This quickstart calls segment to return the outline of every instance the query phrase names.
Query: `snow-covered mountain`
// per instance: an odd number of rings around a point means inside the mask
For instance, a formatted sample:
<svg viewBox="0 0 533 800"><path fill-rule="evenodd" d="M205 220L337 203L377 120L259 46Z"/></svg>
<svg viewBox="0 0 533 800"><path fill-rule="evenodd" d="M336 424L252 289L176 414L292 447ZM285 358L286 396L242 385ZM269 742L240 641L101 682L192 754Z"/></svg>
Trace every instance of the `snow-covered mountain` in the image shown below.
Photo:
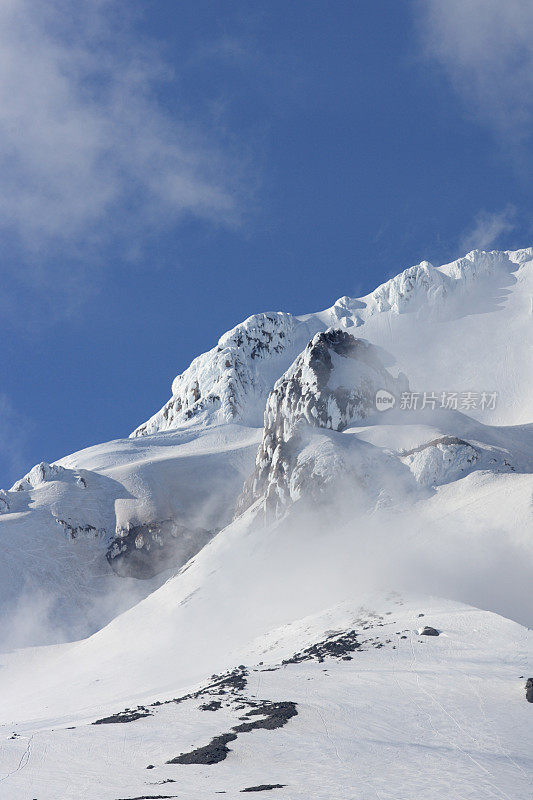
<svg viewBox="0 0 533 800"><path fill-rule="evenodd" d="M528 422L532 419L533 387L530 371L522 368L524 361L531 357L531 329L533 286L531 263L533 250L529 248L512 252L489 252L473 251L465 257L441 267L434 267L427 262L408 268L363 298L342 297L325 311L296 317L286 313L255 314L221 337L216 347L195 359L187 370L173 380L171 398L160 411L132 433L134 437L177 428L194 419L222 422L233 420L256 426L261 426L266 400L277 379L285 372L315 334L329 328L342 329L382 347L394 356L398 368L408 374L413 389L421 391L500 391L500 400L490 419L500 422Z"/></svg>
<svg viewBox="0 0 533 800"><path fill-rule="evenodd" d="M51 465L39 464L0 497L0 610L2 614L0 704L0 797L9 799L199 797L268 791L273 798L392 798L399 800L497 797L527 800L532 796L532 704L527 702L525 683L531 675L533 599L533 249L506 252L474 252L446 266L413 266L360 299L342 298L325 311L299 316L279 312L254 315L226 334L173 382L171 400L128 438L94 446Z"/></svg>

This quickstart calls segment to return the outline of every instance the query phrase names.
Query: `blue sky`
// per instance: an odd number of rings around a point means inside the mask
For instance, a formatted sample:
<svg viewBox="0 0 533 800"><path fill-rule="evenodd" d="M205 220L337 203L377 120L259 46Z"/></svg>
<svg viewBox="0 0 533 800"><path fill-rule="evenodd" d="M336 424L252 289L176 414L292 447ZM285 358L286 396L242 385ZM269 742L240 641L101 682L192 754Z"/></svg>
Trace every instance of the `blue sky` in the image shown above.
<svg viewBox="0 0 533 800"><path fill-rule="evenodd" d="M533 7L525 0L450 0L270 1L163 0L127 1L8 0L0 10L0 198L2 377L0 388L0 486L8 486L39 460L51 461L90 444L124 436L168 400L171 380L225 331L249 315L264 310L310 311L329 306L339 295L363 293L422 258L440 264L474 248L515 248L531 244L533 75Z"/></svg>

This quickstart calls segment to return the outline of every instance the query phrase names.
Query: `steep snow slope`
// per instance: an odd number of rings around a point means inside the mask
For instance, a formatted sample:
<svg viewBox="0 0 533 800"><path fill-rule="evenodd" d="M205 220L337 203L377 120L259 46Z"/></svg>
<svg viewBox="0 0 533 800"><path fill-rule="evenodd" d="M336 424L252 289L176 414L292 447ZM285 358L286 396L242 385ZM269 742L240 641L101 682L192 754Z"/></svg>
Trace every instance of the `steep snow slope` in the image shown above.
<svg viewBox="0 0 533 800"><path fill-rule="evenodd" d="M177 431L137 440L118 440L73 454L55 465L38 465L10 491L1 493L0 538L2 553L0 564L0 612L3 620L0 641L2 647L83 637L103 626L110 619L154 590L168 574L168 568L179 566L232 517L235 500L253 464L258 431L230 425L220 429ZM156 564L155 572L167 569L160 577L145 581L115 576L105 555L123 547L130 531L137 533L129 555L137 569L120 568L124 575L152 576L154 571L139 572L139 564L152 563L163 550L166 560ZM149 537L148 528L168 521L158 541Z"/></svg>
<svg viewBox="0 0 533 800"><path fill-rule="evenodd" d="M345 603L275 629L259 637L238 654L240 667L225 679L199 681L190 697L165 703L166 694L131 715L124 714L95 726L73 714L45 725L5 724L0 727L0 795L17 800L35 796L42 800L116 800L120 798L185 797L189 798L242 797L242 791L269 790L266 796L290 800L316 798L423 800L506 798L529 800L532 787L531 706L525 702L522 676L531 655L531 633L503 618L450 602L395 596L365 598L365 605ZM218 739L228 743L210 750L214 763L170 763ZM439 637L420 636L417 632L427 623L442 631Z"/></svg>
<svg viewBox="0 0 533 800"><path fill-rule="evenodd" d="M60 719L66 714L103 713L149 699L157 692L182 692L214 671L219 672L239 664L243 646L272 628L318 612L338 602L362 597L374 588L433 591L480 606L488 599L488 607L530 621L533 617L530 587L533 576L533 540L531 533L533 476L480 472L435 490L417 502L401 496L395 504L366 513L365 489L353 485L342 506L325 504L322 509L293 506L276 525L263 526L249 511L229 525L178 573L150 596L83 642L4 656L1 688L5 719ZM347 440L350 435L330 432Z"/></svg>
<svg viewBox="0 0 533 800"><path fill-rule="evenodd" d="M383 525L394 517L355 518L341 527L327 514L289 517L272 528L263 528L244 515L204 548L183 571L139 604L85 641L3 655L0 690L2 782L10 798L25 798L29 790L45 800L56 797L106 800L159 795L206 798L221 791L234 798L244 789L265 784L282 784L275 797L359 798L376 796L422 800L455 796L481 800L487 796L528 800L531 790L531 707L525 700L524 686L533 653L531 632L496 615L428 597L381 593L378 587L416 586L420 561L406 569L401 559L407 545L397 529L392 537ZM214 739L220 762L198 764L169 762L207 746ZM480 541L452 543L452 564L476 555ZM494 563L477 569L480 582L494 574ZM424 624L438 629L440 637L419 636ZM283 718L295 703L296 716ZM209 676L233 673L223 681ZM424 555L433 556L433 540ZM424 576L433 587L435 575ZM286 704L269 711L271 703Z"/></svg>

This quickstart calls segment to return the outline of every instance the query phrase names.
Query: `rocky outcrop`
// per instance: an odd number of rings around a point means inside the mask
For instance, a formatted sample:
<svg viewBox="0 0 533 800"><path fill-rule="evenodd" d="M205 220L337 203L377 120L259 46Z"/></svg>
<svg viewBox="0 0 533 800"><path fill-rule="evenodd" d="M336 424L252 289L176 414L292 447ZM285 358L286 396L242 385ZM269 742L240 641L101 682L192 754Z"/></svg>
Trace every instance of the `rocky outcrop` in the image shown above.
<svg viewBox="0 0 533 800"><path fill-rule="evenodd" d="M73 540L82 537L97 539L105 539L108 535L106 530L102 528L99 529L90 524L76 524L63 519L56 519L57 524L60 525L66 535Z"/></svg>
<svg viewBox="0 0 533 800"><path fill-rule="evenodd" d="M307 340L322 323L317 318L310 323L301 321L289 314L279 312L254 315L221 337L216 347L196 358L185 372L177 376L172 385L172 397L159 412L133 432L130 436L135 437L175 428L193 419L209 422L229 422L236 419L254 425L260 426L266 399L274 381L287 367L302 348Z"/></svg>
<svg viewBox="0 0 533 800"><path fill-rule="evenodd" d="M173 520L165 520L146 524L130 525L124 528L119 528L106 553L107 560L114 572L122 577L131 577L141 579L148 579L171 567L181 566L203 548L216 532L202 529L192 529Z"/></svg>
<svg viewBox="0 0 533 800"><path fill-rule="evenodd" d="M275 510L301 495L302 485L306 483L318 490L324 479L331 480L342 470L345 461L333 441L325 439L309 454L304 453L313 429L324 429L340 432L352 425L362 423L375 412L375 393L381 389L397 394L408 387L406 376L393 377L382 365L378 349L361 339L357 339L345 331L331 330L316 335L284 375L277 382L268 399L265 413L263 439L258 452L254 473L247 482L237 504L236 513L241 513L261 497L268 508ZM322 459L326 465L321 468Z"/></svg>

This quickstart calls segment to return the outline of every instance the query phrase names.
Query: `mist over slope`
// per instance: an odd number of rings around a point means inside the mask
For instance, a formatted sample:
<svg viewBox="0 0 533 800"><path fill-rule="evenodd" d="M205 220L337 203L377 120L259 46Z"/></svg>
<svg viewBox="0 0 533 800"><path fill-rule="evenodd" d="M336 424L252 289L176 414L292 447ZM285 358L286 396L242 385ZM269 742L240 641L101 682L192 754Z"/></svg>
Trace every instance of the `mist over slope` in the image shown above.
<svg viewBox="0 0 533 800"><path fill-rule="evenodd" d="M437 269L426 262L408 269L363 298L341 298L325 311L299 316L279 312L254 315L225 335L173 382L171 400L128 438L92 447L51 464L38 465L0 497L2 655L0 780L13 798L27 798L28 787L38 786L37 798L68 797L107 798L166 796L208 797L222 790L229 798L256 789L281 797L348 797L441 798L530 797L531 782L531 709L525 701L524 682L531 668L533 607L533 256L532 248L510 252L475 252ZM87 771L87 751L97 755L98 775ZM80 783L72 787L63 764L72 765ZM112 755L121 741L124 769ZM15 646L49 644L15 651Z"/></svg>

